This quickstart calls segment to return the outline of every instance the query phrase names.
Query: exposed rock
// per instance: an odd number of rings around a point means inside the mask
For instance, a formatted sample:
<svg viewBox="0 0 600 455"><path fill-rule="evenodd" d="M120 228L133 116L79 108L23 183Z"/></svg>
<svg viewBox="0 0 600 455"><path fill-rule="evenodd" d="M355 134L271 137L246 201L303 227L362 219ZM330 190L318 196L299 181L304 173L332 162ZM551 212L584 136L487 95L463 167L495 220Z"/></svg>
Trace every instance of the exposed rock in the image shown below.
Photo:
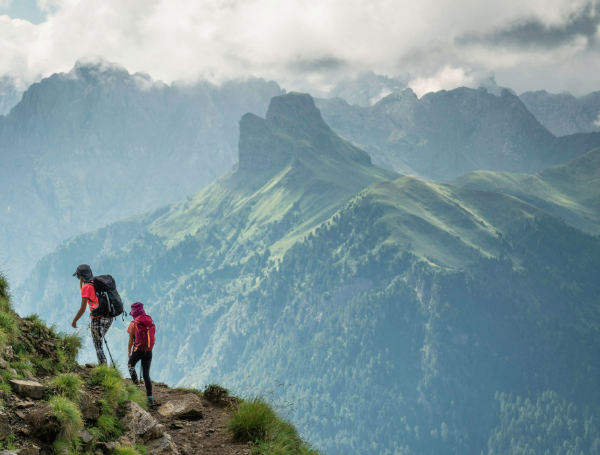
<svg viewBox="0 0 600 455"><path fill-rule="evenodd" d="M26 419L31 429L32 435L42 441L48 443L52 443L57 438L61 431L61 426L59 422L49 411L49 407L47 403L40 403L31 409Z"/></svg>
<svg viewBox="0 0 600 455"><path fill-rule="evenodd" d="M13 348L11 345L7 345L9 346L5 346L4 351L4 356L9 359L11 359L14 357Z"/></svg>
<svg viewBox="0 0 600 455"><path fill-rule="evenodd" d="M11 368L8 369L8 370L14 378L15 377L16 377L18 373L17 372L15 369Z"/></svg>
<svg viewBox="0 0 600 455"><path fill-rule="evenodd" d="M8 416L4 414L0 414L0 440L5 438L9 435L11 434L11 428L10 428Z"/></svg>
<svg viewBox="0 0 600 455"><path fill-rule="evenodd" d="M97 420L100 414L98 407L94 403L88 394L82 391L79 397L79 406L82 413L83 418L87 420Z"/></svg>
<svg viewBox="0 0 600 455"><path fill-rule="evenodd" d="M14 379L9 381L11 388L13 392L22 397L29 397L37 399L42 399L45 388L42 384L34 381L18 380Z"/></svg>
<svg viewBox="0 0 600 455"><path fill-rule="evenodd" d="M12 451L8 450L2 450L1 452L0 450L0 455L17 455L17 452Z"/></svg>
<svg viewBox="0 0 600 455"><path fill-rule="evenodd" d="M18 455L39 455L39 448L36 446L32 446L30 447L26 447L22 448L17 451Z"/></svg>
<svg viewBox="0 0 600 455"><path fill-rule="evenodd" d="M85 444L89 444L93 439L93 437L89 432L87 429L84 429L80 432L79 436Z"/></svg>
<svg viewBox="0 0 600 455"><path fill-rule="evenodd" d="M5 369L7 368L8 364L8 363L4 358L0 358L0 368Z"/></svg>
<svg viewBox="0 0 600 455"><path fill-rule="evenodd" d="M193 450L190 444L186 443L181 447L180 452L183 455L192 455L193 452L191 451Z"/></svg>
<svg viewBox="0 0 600 455"><path fill-rule="evenodd" d="M170 401L161 406L158 411L159 414L165 417L169 417L178 419L195 420L201 419L203 416L203 406L199 397L193 393L189 393L179 398Z"/></svg>
<svg viewBox="0 0 600 455"><path fill-rule="evenodd" d="M134 443L145 444L147 441L159 438L164 434L165 430L163 425L158 424L154 418L147 412L140 407L136 402L128 401L122 405L121 410L122 417L120 419L126 430L125 436Z"/></svg>
<svg viewBox="0 0 600 455"><path fill-rule="evenodd" d="M170 435L165 433L160 438L149 441L146 445L148 455L165 455L170 454L175 455L179 453L176 447L173 443Z"/></svg>

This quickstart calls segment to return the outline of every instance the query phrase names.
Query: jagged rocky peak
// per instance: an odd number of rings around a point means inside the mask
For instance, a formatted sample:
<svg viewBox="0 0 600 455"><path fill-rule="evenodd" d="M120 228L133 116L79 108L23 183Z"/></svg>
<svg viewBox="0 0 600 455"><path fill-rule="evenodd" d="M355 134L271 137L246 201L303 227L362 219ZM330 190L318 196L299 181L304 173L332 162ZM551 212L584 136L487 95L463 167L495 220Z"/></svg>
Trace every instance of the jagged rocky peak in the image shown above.
<svg viewBox="0 0 600 455"><path fill-rule="evenodd" d="M370 155L336 135L324 121L319 110L315 105L313 98L307 94L292 92L285 95L273 97L266 115L266 120L249 113L244 115L240 122L239 157L239 169L254 170L272 169L288 162L295 156L308 152L318 155L327 155L343 159L351 159L364 164L371 164Z"/></svg>
<svg viewBox="0 0 600 455"><path fill-rule="evenodd" d="M125 67L117 63L109 61L101 57L86 57L78 60L70 71L65 75L68 77L75 77L87 82L98 81L102 81L111 78L127 79L131 76Z"/></svg>
<svg viewBox="0 0 600 455"><path fill-rule="evenodd" d="M317 132L332 132L323 119L319 110L316 106L312 97L308 94L293 92L284 95L273 97L266 115L266 120L278 128L302 138L309 139L314 137Z"/></svg>

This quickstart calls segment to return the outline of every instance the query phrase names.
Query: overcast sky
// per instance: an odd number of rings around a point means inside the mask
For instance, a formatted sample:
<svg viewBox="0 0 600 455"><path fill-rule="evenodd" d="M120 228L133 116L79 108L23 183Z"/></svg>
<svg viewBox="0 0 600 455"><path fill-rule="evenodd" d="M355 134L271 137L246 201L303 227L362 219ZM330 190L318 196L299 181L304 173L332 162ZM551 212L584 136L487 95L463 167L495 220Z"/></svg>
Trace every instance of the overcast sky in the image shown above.
<svg viewBox="0 0 600 455"><path fill-rule="evenodd" d="M474 87L493 74L498 84L512 88L519 93L527 90L544 89L556 93L566 91L579 95L600 89L599 4L581 0L419 0L128 0L0 0L0 75L9 75L27 84L56 72L68 71L80 57L100 56L123 65L131 72L144 71L166 83L176 79L191 80L201 77L215 80L252 75L275 80L288 89L326 88L337 80L370 70L390 76L410 74L410 84L418 94L465 85Z"/></svg>

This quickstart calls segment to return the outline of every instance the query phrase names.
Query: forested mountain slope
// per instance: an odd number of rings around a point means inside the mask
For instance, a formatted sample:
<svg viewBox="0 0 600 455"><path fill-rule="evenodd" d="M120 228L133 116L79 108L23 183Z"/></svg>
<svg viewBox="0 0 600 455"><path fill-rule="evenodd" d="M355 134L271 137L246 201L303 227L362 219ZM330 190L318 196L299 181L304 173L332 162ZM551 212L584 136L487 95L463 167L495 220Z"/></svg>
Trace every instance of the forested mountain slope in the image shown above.
<svg viewBox="0 0 600 455"><path fill-rule="evenodd" d="M435 181L451 179L470 171L481 170L534 173L551 165L563 163L600 145L600 134L594 133L557 138L544 128L528 110L518 97L503 89L500 96L492 95L482 88L477 90L464 88L425 94L420 100L410 89L390 94L371 107L351 106L342 99L318 100L317 104L326 122L339 134L362 147L372 155L376 163L394 169L404 174L422 176Z"/></svg>
<svg viewBox="0 0 600 455"><path fill-rule="evenodd" d="M329 453L386 454L507 454L535 445L543 453L599 453L600 437L593 424L600 416L600 363L597 354L600 344L600 239L577 230L547 212L511 195L431 183L374 168L366 154L332 133L307 95L291 94L273 99L265 120L247 114L240 123L239 166L187 201L71 239L38 264L30 280L17 292L21 311L36 311L65 326L77 307L78 291L71 275L76 264L89 262L96 272L115 275L126 302L144 301L159 327L153 367L157 379L198 386L217 380L234 387L284 385L283 398L295 403L293 417L299 424L311 424L312 435ZM125 343L122 323L118 322L110 333L109 344ZM548 431L549 424L566 428L564 432ZM535 417L541 407L552 412Z"/></svg>
<svg viewBox="0 0 600 455"><path fill-rule="evenodd" d="M204 187L226 172L237 160L238 120L246 111L264 115L271 97L283 93L277 84L259 79L226 83L221 86L201 82L190 86L179 84L168 86L140 73L131 75L123 67L103 61L77 62L69 73L56 74L31 86L8 116L0 118L0 242L1 262L13 283L20 283L40 258L52 251L60 242L73 235L101 227L112 221L180 200Z"/></svg>
<svg viewBox="0 0 600 455"><path fill-rule="evenodd" d="M522 93L519 97L528 109L538 120L544 126L556 136L562 136L579 133L600 132L600 92L594 92L577 98L569 93L551 94L543 90Z"/></svg>
<svg viewBox="0 0 600 455"><path fill-rule="evenodd" d="M466 188L503 193L516 197L538 207L563 219L568 223L586 232L600 235L600 148L591 151L565 164L548 168L534 175L478 171L469 173L449 182L449 184Z"/></svg>

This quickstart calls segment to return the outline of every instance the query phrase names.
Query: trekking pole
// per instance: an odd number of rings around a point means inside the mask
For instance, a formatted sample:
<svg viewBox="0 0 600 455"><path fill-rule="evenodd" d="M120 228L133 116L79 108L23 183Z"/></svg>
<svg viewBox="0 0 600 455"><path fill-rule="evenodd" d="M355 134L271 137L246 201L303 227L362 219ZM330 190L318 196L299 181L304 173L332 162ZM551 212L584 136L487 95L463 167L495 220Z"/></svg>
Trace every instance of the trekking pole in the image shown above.
<svg viewBox="0 0 600 455"><path fill-rule="evenodd" d="M107 350L111 359L112 366L115 367L115 364L111 354L110 349L109 350L108 344L105 338L105 336L103 336L104 341L107 348Z"/></svg>

